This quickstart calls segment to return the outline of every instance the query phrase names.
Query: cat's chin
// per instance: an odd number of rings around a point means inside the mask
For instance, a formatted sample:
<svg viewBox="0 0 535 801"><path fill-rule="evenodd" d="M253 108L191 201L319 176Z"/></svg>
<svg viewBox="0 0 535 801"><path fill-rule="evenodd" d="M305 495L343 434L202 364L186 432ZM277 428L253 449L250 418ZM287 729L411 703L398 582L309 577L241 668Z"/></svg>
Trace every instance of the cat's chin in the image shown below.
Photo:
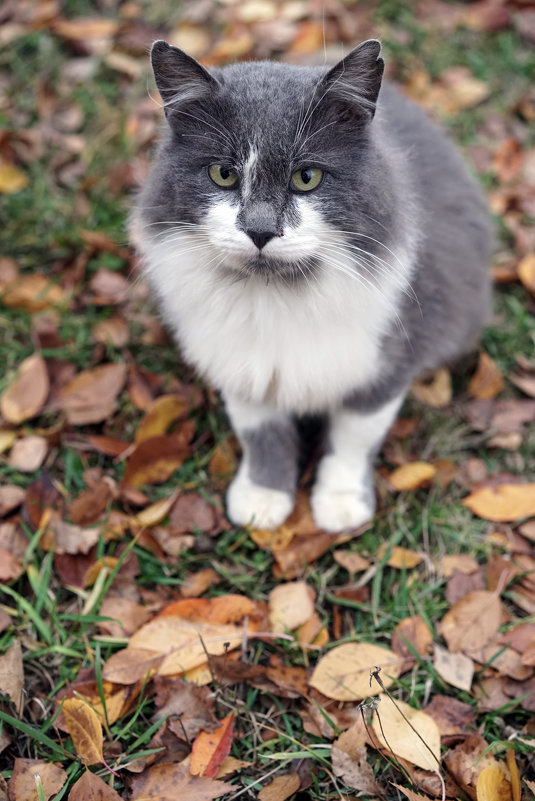
<svg viewBox="0 0 535 801"><path fill-rule="evenodd" d="M305 282L315 274L318 262L313 258L308 258L305 265L302 261L284 260L261 255L247 258L235 263L225 265L228 272L234 275L238 274L243 278L261 278L267 282L276 281L287 283Z"/></svg>

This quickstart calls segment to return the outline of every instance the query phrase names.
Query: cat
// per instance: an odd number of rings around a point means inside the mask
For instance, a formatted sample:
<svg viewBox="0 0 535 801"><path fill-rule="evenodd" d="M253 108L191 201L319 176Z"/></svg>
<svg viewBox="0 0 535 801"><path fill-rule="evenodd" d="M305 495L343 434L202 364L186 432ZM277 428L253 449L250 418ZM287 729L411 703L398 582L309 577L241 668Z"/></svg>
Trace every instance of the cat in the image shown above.
<svg viewBox="0 0 535 801"><path fill-rule="evenodd" d="M142 189L132 219L133 235L164 319L190 362L222 395L230 420L243 448L242 461L227 494L227 512L234 524L272 530L282 524L293 508L298 472L297 420L312 414L327 417L328 433L311 496L312 513L319 528L334 532L359 526L374 517L374 459L415 377L468 353L488 317L490 301L489 261L493 243L492 228L481 191L443 132L423 111L382 79L384 66L379 41L368 39L333 67L304 67L272 62L244 63L208 70L187 54L163 41L155 41L150 55L167 122L149 179Z"/></svg>

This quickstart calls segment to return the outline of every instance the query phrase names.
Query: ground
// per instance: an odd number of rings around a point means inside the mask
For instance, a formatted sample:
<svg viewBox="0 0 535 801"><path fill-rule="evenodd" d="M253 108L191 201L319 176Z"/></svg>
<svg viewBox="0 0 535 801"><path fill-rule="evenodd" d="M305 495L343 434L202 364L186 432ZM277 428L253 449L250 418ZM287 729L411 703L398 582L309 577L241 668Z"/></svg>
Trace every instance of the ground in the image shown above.
<svg viewBox="0 0 535 801"><path fill-rule="evenodd" d="M442 797L433 754L449 798L528 799L534 796L535 599L535 318L535 10L530 2L315 2L304 0L184 3L53 0L39 4L21 0L0 11L0 396L0 799L88 798L87 782L103 779L92 790L98 798L252 798L279 776L261 798L365 798ZM381 37L389 76L448 128L488 193L497 228L495 313L473 360L415 386L383 448L377 467L378 514L368 529L337 538L315 529L306 504L311 471L305 474L297 512L274 534L230 526L221 503L239 454L217 396L182 363L152 308L125 228L132 197L147 171L161 116L146 57L151 40L165 37L210 65L251 57L321 64L369 36ZM227 754L248 764L225 763L223 787L215 778ZM373 702L360 700L381 691L381 700L372 718Z"/></svg>

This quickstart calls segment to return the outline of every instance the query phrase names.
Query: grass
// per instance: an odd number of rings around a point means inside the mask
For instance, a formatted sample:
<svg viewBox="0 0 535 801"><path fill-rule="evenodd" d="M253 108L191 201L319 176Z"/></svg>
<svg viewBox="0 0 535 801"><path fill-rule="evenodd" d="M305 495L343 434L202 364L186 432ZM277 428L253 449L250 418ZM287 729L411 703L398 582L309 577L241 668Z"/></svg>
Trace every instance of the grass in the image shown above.
<svg viewBox="0 0 535 801"><path fill-rule="evenodd" d="M124 133L129 111L146 90L143 77L131 84L99 61L95 73L61 98L80 107L83 117L79 131L86 139L82 174L72 185L60 183L50 163L60 150L51 143L25 166L31 184L18 194L3 196L0 208L0 247L29 272L37 270L56 276L82 249L79 228L100 230L121 244L126 241L125 217L130 201L123 193L111 193L106 174L116 163L130 160L137 149ZM83 773L67 736L60 741L54 728L57 694L78 675L80 668L93 666L103 696L100 666L123 643L98 636L99 607L115 573L101 573L96 589L72 591L61 585L54 571L53 556L39 548L39 534L33 535L25 557L27 572L15 585L1 587L2 606L13 616L14 628L0 634L0 653L9 647L15 635L23 639L28 702L22 721L0 708L0 723L17 731L16 749L19 755L61 762L69 773L69 786ZM435 78L452 65L468 66L476 77L491 84L493 93L482 107L461 112L447 121L453 136L465 147L474 142L487 113L509 114L530 85L535 67L535 54L512 28L488 34L460 28L445 37L436 26L424 29L407 2L384 0L374 5L377 24L383 28L386 55L396 61L401 79L420 66ZM348 573L333 560L331 550L307 569L305 579L318 592L317 610L324 621L330 621L336 606L344 622L344 641L359 640L388 644L393 628L408 615L420 614L437 636L437 624L446 611L445 581L428 566L414 573L389 569L384 558L377 567L366 602L357 602L334 596L336 589L348 581ZM258 764L242 775L244 784L259 789L255 782L305 758L312 760L314 771L308 798L323 799L333 792L353 792L334 782L330 770L330 742L305 732L295 701L249 687L215 688L220 716L237 709L245 731L233 747L232 755ZM345 548L374 556L379 541L415 549L429 544L431 558L447 553L471 553L484 560L489 552L485 525L459 503L464 491L455 485L389 497L373 528ZM188 573L212 564L222 581L211 593L239 592L264 601L274 585L270 554L257 548L243 530L230 529L219 536L208 553L201 534L176 566L163 566L154 555L134 544L132 549L139 564L138 588L180 587ZM10 70L10 112L0 110L0 124L10 132L40 124L39 100L25 89L29 85L58 87L69 53L59 38L44 30L22 36L0 54L0 71ZM449 458L460 463L470 455L483 459L491 472L502 470L518 473L535 463L535 432L528 434L518 452L488 451L454 412L424 409L409 400L402 414L420 417L418 429L403 445L428 459ZM515 367L515 354L531 355L535 342L535 322L522 287L507 287L496 292L496 322L484 332L483 346L506 374ZM64 346L44 349L45 358L69 359L80 370L91 366L94 356L93 325L110 316L110 308L88 304L63 312L59 330ZM212 406L199 412L199 432L205 434L204 445L167 483L146 490L152 500L167 496L177 483L211 491L206 467L215 446L229 434L223 413ZM155 704L148 690L142 692L134 709L110 727L111 739L121 743L120 763L147 755L150 739L162 722L151 723ZM21 310L0 310L0 338L3 342L0 392L8 386L18 364L35 350L32 335L34 317ZM60 441L46 467L70 499L85 488L84 474L88 467L111 466L101 455L80 453ZM430 659L420 658L412 673L397 681L395 695L421 707L430 693L444 693L477 707L476 699L447 687L437 675ZM530 717L514 700L496 713L477 713L484 734L497 750L504 749L512 726L517 732ZM128 351L137 364L168 376L178 369L174 346L148 346L133 338ZM295 665L313 664L316 658L281 640L278 644L250 642L247 656L252 663L265 663L272 653ZM109 435L131 437L142 415L125 396L121 399L120 430ZM86 280L101 267L125 271L126 261L102 252L88 261ZM21 474L0 462L0 480L28 487L38 474ZM93 13L90 0L69 0L63 5L66 17ZM149 22L160 23L165 16L158 4L141 4ZM99 541L98 556L117 556L119 543ZM376 774L400 776L378 756L372 757ZM9 777L13 765L4 752L0 757L1 775ZM399 44L394 34L397 27L410 35L411 47ZM106 354L111 361L123 359L123 350L111 347ZM259 731L264 725L274 726L273 737L264 740ZM52 413L39 420L43 427L52 426L56 417ZM528 746L515 739L511 747L528 755ZM466 375L459 378L459 392L466 392ZM534 130L527 133L528 142L535 141ZM122 469L120 463L114 470L119 481ZM75 204L82 194L85 204ZM493 178L484 178L491 189Z"/></svg>

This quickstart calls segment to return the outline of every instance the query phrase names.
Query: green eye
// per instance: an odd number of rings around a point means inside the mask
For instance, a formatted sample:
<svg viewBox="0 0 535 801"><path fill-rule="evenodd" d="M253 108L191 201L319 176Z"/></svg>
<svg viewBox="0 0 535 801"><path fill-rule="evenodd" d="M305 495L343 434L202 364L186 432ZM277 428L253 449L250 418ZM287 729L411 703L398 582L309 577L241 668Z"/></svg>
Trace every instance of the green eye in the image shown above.
<svg viewBox="0 0 535 801"><path fill-rule="evenodd" d="M232 169L218 164L210 166L208 171L210 177L215 184L221 187L228 188L235 186L238 181L238 174Z"/></svg>
<svg viewBox="0 0 535 801"><path fill-rule="evenodd" d="M299 192L308 192L318 187L322 180L323 176L323 171L318 168L309 167L295 171L291 177L290 188Z"/></svg>

